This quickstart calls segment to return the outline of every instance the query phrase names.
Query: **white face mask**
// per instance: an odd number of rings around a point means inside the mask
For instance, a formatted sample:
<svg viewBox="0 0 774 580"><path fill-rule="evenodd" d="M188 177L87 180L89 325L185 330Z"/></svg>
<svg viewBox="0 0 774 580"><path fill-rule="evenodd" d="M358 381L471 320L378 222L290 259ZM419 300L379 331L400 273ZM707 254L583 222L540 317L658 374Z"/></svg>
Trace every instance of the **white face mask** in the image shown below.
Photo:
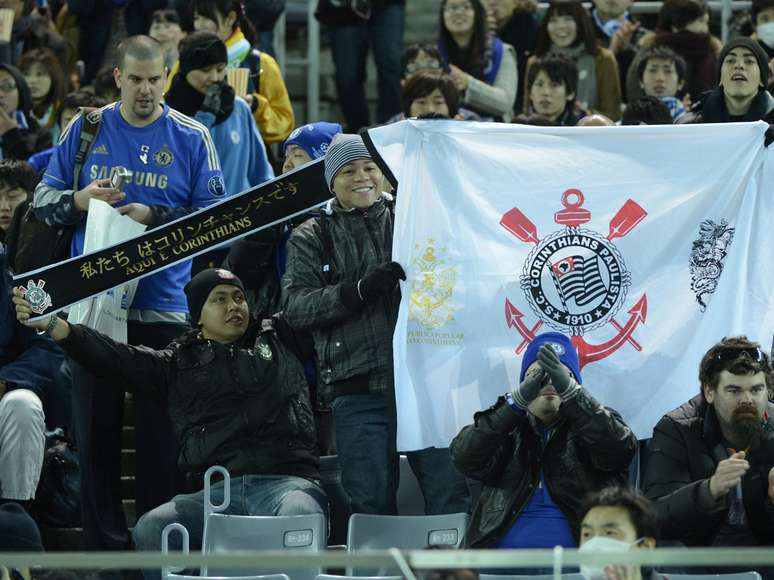
<svg viewBox="0 0 774 580"><path fill-rule="evenodd" d="M766 22L768 23L761 24L756 27L756 33L759 39L765 43L768 47L774 47L774 22Z"/></svg>
<svg viewBox="0 0 774 580"><path fill-rule="evenodd" d="M606 552L624 552L628 551L634 546L642 541L642 538L632 543L604 536L595 536L587 541L579 548L579 552L587 552L591 551ZM605 565L587 565L580 565L580 574L587 580L604 580L606 577L604 570Z"/></svg>

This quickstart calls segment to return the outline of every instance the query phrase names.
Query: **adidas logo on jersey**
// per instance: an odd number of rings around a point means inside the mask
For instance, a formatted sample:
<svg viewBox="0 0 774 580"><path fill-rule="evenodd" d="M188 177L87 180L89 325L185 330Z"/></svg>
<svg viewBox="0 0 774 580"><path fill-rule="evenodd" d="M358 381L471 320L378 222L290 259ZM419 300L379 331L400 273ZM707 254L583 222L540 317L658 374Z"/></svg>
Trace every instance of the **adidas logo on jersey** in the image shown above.
<svg viewBox="0 0 774 580"><path fill-rule="evenodd" d="M94 154L105 154L105 155L109 154L106 145L103 143L95 148L93 151Z"/></svg>

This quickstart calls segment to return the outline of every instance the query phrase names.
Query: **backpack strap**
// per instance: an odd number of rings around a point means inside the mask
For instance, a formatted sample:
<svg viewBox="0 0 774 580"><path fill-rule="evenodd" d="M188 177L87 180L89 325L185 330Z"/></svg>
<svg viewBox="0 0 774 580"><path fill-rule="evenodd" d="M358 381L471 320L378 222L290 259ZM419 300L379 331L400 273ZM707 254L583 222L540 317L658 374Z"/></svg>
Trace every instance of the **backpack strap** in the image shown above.
<svg viewBox="0 0 774 580"><path fill-rule="evenodd" d="M253 85L253 90L255 93L259 93L260 81L262 69L261 68L261 52L257 49L253 48L247 56L250 73L249 77Z"/></svg>
<svg viewBox="0 0 774 580"><path fill-rule="evenodd" d="M79 175L95 141L101 125L102 116L101 109L92 107L81 107L81 114L83 119L80 132L78 146L75 157L73 180L73 189L77 191L78 185Z"/></svg>

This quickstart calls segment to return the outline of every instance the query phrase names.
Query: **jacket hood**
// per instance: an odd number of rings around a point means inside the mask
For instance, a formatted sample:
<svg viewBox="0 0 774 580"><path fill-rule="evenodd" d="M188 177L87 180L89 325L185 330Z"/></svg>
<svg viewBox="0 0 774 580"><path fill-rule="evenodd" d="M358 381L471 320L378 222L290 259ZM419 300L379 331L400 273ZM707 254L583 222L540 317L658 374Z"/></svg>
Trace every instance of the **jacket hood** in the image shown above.
<svg viewBox="0 0 774 580"><path fill-rule="evenodd" d="M24 77L19 69L12 65L4 63L0 63L0 70L4 70L10 74L14 79L18 89L19 97L19 102L17 110L22 112L26 118L30 118L29 113L32 107L32 102L31 93Z"/></svg>

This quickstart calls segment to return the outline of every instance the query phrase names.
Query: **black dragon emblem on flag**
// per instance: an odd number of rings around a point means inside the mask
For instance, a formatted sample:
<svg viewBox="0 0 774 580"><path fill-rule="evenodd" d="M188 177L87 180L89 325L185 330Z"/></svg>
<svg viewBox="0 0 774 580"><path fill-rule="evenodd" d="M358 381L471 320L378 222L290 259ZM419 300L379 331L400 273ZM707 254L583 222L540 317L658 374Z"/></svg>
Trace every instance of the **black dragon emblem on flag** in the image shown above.
<svg viewBox="0 0 774 580"><path fill-rule="evenodd" d="M689 268L691 276L691 289L695 294L700 310L704 312L712 295L717 287L730 246L733 240L735 229L730 227L725 219L721 219L719 224L707 219L700 224L698 239L694 240L691 251Z"/></svg>

